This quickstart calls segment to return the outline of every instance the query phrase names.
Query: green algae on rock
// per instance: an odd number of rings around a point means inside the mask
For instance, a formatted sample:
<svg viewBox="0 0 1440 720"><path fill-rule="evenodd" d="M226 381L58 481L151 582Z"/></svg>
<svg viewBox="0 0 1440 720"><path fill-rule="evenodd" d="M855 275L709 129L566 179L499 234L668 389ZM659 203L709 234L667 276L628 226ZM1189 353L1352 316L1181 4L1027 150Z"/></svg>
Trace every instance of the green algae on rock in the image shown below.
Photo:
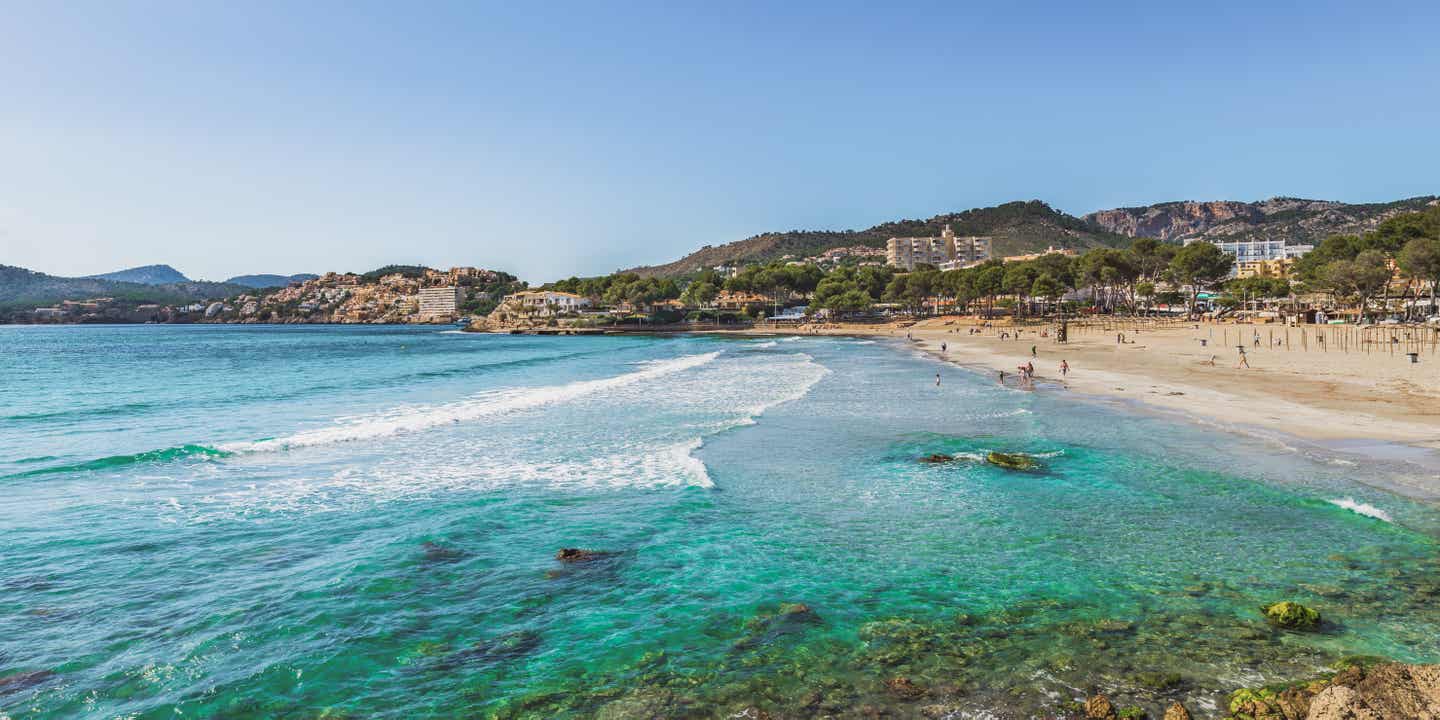
<svg viewBox="0 0 1440 720"><path fill-rule="evenodd" d="M1029 471L1040 469L1040 463L1032 457L1019 453L1011 453L992 451L986 454L985 458L988 463L1011 470Z"/></svg>
<svg viewBox="0 0 1440 720"><path fill-rule="evenodd" d="M1301 604L1289 601L1282 601L1264 606L1260 609L1271 623L1281 628L1293 630L1309 630L1318 627L1321 622L1320 612Z"/></svg>

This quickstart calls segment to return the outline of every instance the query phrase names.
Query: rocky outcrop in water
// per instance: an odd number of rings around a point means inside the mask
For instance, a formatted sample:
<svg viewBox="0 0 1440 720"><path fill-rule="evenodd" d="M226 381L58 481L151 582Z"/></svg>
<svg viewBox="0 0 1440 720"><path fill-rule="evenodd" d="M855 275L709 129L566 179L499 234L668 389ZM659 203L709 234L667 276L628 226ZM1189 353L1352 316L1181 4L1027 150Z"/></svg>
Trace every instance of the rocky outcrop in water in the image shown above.
<svg viewBox="0 0 1440 720"><path fill-rule="evenodd" d="M1278 627L1291 630L1313 630L1321 624L1321 617L1318 611L1298 603L1287 601L1283 601L1264 606L1261 609L1268 621Z"/></svg>
<svg viewBox="0 0 1440 720"><path fill-rule="evenodd" d="M576 548L562 548L556 552L555 559L562 562L571 563L579 563L588 562L602 558L606 553L599 551Z"/></svg>
<svg viewBox="0 0 1440 720"><path fill-rule="evenodd" d="M1027 455L1016 453L991 452L986 455L986 462L1004 468L1013 470L1028 471L1039 469L1040 465L1038 461Z"/></svg>

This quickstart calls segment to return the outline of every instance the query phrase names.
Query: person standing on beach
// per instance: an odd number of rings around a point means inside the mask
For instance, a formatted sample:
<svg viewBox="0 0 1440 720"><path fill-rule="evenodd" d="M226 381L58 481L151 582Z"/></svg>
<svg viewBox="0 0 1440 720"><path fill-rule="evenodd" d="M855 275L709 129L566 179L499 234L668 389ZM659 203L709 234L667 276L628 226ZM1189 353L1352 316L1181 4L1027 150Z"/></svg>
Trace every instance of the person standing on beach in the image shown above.
<svg viewBox="0 0 1440 720"><path fill-rule="evenodd" d="M1063 377L1068 375L1069 366L1066 360L1062 359L1060 366L1060 371Z"/></svg>
<svg viewBox="0 0 1440 720"><path fill-rule="evenodd" d="M947 352L948 348L947 343L943 342L942 342L941 346L942 354Z"/></svg>
<svg viewBox="0 0 1440 720"><path fill-rule="evenodd" d="M1037 346L1033 344L1031 350L1032 358L1038 357L1037 350Z"/></svg>

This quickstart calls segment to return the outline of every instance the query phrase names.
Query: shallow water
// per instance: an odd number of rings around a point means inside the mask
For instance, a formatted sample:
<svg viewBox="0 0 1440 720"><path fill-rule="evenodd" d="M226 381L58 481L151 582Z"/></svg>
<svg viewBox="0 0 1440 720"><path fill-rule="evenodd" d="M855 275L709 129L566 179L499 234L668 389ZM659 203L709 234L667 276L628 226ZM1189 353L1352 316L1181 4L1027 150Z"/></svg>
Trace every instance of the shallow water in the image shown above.
<svg viewBox="0 0 1440 720"><path fill-rule="evenodd" d="M1238 685L1308 676L1348 654L1440 661L1440 577L1435 543L1440 517L1430 506L1371 487L1391 481L1422 482L1431 471L1397 460L1364 460L1270 439L1250 438L1043 392L1020 392L889 344L837 339L480 336L438 332L432 327L0 327L0 588L0 677L36 673L0 686L0 712L15 717L551 717L729 716L750 706L793 716L940 705L957 716L997 709L1023 715L1098 688L1147 707L1178 696L1199 710ZM1284 633L1264 625L1257 606L1282 598L1311 603L1328 618L1323 633ZM1010 472L982 461L990 450L1029 452L1043 468ZM560 546L609 551L595 562L565 565L553 559ZM954 464L917 463L932 452L956 455ZM917 690L883 683L903 675Z"/></svg>

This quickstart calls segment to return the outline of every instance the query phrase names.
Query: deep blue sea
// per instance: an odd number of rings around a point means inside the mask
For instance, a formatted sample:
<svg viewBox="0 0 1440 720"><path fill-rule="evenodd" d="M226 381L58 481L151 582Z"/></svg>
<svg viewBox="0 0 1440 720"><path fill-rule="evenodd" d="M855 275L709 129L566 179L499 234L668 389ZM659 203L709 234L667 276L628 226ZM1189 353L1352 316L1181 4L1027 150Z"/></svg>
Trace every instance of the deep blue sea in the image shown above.
<svg viewBox="0 0 1440 720"><path fill-rule="evenodd" d="M1031 713L1097 689L1149 709L1181 697L1203 718L1236 686L1309 677L1349 654L1440 661L1440 516L1432 505L1374 489L1395 482L1434 482L1433 470L1149 415L1042 386L1027 392L919 355L899 342L840 338L548 337L467 334L430 327L54 326L0 328L0 716L12 718L694 717L916 714L926 705L958 717ZM1327 618L1319 633L1293 633L1267 626L1258 606L1281 599L1304 601ZM1027 453L1042 467L1019 472L983 462L988 451ZM554 553L564 546L601 551L591 562L559 563ZM919 463L933 452L956 456L954 463Z"/></svg>

